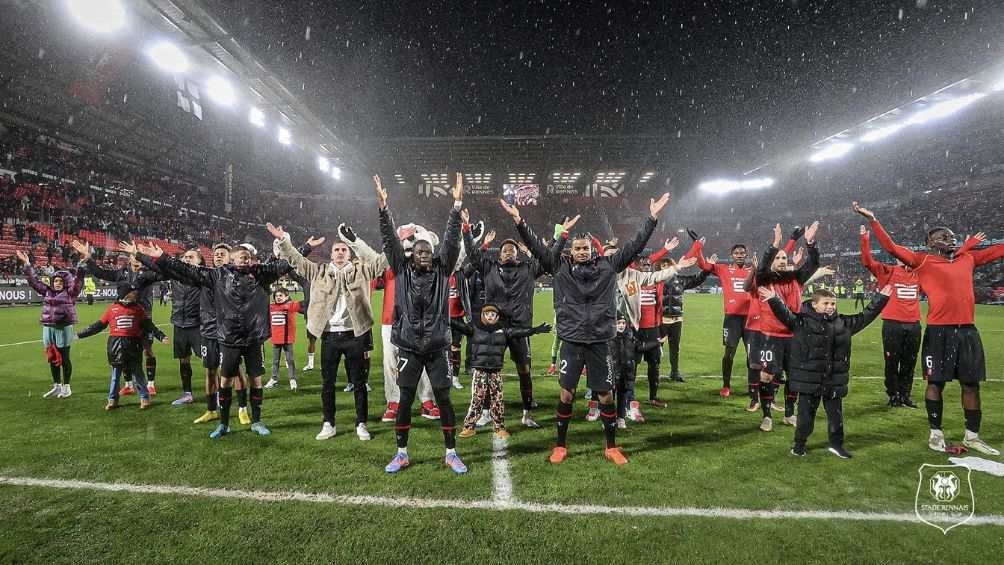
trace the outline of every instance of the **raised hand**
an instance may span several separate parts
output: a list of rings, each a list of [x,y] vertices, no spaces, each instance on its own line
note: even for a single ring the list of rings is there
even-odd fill
[[[858,202],[854,201],[856,202],[852,202],[852,207],[853,211],[861,215],[870,221],[875,221],[875,215],[869,210],[865,208],[860,206]]]
[[[693,266],[697,264],[697,257],[688,257],[681,260],[677,262],[677,267],[680,269],[685,269]]]
[[[696,242],[702,238],[698,234],[695,230],[688,228],[687,227],[686,232],[688,235],[692,240],[692,241]]]
[[[91,254],[89,246],[86,243],[76,240],[71,241],[71,246],[81,257],[85,261],[91,259]]]
[[[118,246],[119,250],[130,255],[135,255],[137,251],[137,246],[132,242],[120,241]]]
[[[551,332],[552,328],[551,324],[546,323],[542,323],[534,328],[537,333],[547,333]]]
[[[387,206],[387,191],[383,187],[379,175],[374,175],[373,177],[375,193],[376,195],[379,209],[385,209]]]
[[[566,218],[563,224],[563,230],[567,232],[571,230],[578,221],[582,215],[577,215],[572,219]]]
[[[773,246],[776,248],[780,248],[781,241],[782,237],[782,227],[780,223],[777,223],[773,229]]]
[[[972,236],[972,237],[976,239],[981,242],[981,243],[986,241],[987,240],[987,236],[985,232],[981,231]]]
[[[790,235],[790,239],[796,241],[802,237],[805,232],[805,228],[802,226],[796,226],[793,230]]]
[[[461,210],[460,214],[461,218],[463,224],[469,224],[470,222],[470,217],[468,209],[464,208],[466,209]]]
[[[460,202],[463,198],[463,177],[461,173],[457,171],[456,176],[456,181],[452,189],[452,195],[455,202]]]
[[[670,200],[671,196],[669,193],[664,193],[658,200],[650,199],[650,214],[653,219],[658,219],[658,215]]]
[[[792,260],[793,265],[797,266],[801,263],[804,256],[805,250],[803,247],[799,247],[793,255]]]
[[[757,255],[753,254],[751,257],[751,264],[755,272],[758,268],[759,264],[759,260]]]
[[[311,248],[315,248],[321,245],[325,242],[326,238],[324,237],[316,238],[312,236],[306,242]]]
[[[352,242],[356,241],[356,235],[353,229],[344,222],[338,225],[337,230],[340,236],[346,240]]]
[[[820,277],[825,276],[830,276],[835,275],[837,271],[833,267],[829,266],[825,266],[818,268],[816,272]]]
[[[772,288],[768,286],[762,286],[758,288],[758,294],[762,300],[767,301],[775,297],[777,295]]]
[[[398,236],[401,241],[405,241],[414,236],[417,232],[417,228],[414,226],[407,227],[403,227],[398,229]]]
[[[817,233],[820,225],[819,221],[814,221],[805,231],[805,238],[806,244],[811,245],[815,243]]]
[[[705,259],[707,263],[712,264],[717,264],[719,257],[717,253],[714,253],[709,257]]]
[[[671,251],[679,246],[680,242],[677,236],[666,240],[663,247],[667,251]]]
[[[270,222],[266,223],[266,227],[270,234],[276,239],[284,239],[286,234],[286,233],[281,226],[276,226]]]
[[[16,250],[15,255],[18,261],[26,265],[29,264],[29,258],[27,254],[20,250]]]
[[[519,211],[517,207],[513,204],[508,204],[504,199],[500,199],[500,204],[504,211],[511,216],[514,222],[518,224],[521,219]]]
[[[490,230],[485,236],[483,243],[485,245],[489,245],[495,239],[496,235],[496,234],[495,230]]]
[[[892,285],[888,284],[881,288],[879,292],[883,295],[889,297],[887,296],[891,296],[893,289]]]
[[[149,256],[154,259],[158,259],[163,255],[163,251],[160,247],[155,244],[148,245],[150,246],[139,244],[138,249],[139,253]]]
[[[159,341],[164,344],[168,344],[169,342],[170,341],[168,336],[166,335]]]
[[[531,255],[529,248],[521,241],[517,241],[517,247],[523,254],[528,256]]]
[[[865,236],[870,234],[869,233],[866,227],[867,226],[861,225],[860,228],[859,232],[861,236]]]

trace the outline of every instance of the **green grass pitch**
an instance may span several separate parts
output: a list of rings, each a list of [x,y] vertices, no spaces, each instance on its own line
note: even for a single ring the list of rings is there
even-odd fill
[[[457,508],[419,509],[57,489],[0,485],[0,563],[200,563],[539,562],[882,563],[994,562],[1004,552],[1004,529],[991,525],[958,527],[946,535],[922,523],[779,518],[751,519],[568,514]],[[522,502],[648,507],[855,511],[912,514],[920,464],[947,464],[947,457],[927,450],[924,410],[886,409],[881,379],[882,367],[879,320],[855,338],[851,390],[844,409],[847,445],[856,457],[846,462],[827,453],[822,409],[805,459],[788,455],[793,430],[778,421],[772,434],[758,431],[759,415],[745,413],[745,375],[739,353],[733,398],[721,400],[718,389],[721,353],[721,297],[687,295],[681,365],[688,382],[659,386],[669,408],[644,410],[647,421],[617,435],[631,463],[619,469],[602,458],[600,425],[584,421],[585,402],[579,398],[569,434],[569,459],[557,468],[545,462],[554,437],[555,380],[545,376],[551,336],[533,337],[535,388],[542,431],[521,428],[516,378],[506,380],[507,422],[513,434],[507,450],[514,498]],[[103,412],[108,383],[104,334],[74,344],[73,397],[63,400],[42,399],[50,380],[40,343],[0,347],[0,476],[163,485],[477,501],[493,497],[492,440],[487,431],[457,444],[471,472],[458,478],[442,465],[442,437],[437,423],[415,417],[411,438],[412,467],[393,477],[382,471],[395,449],[392,425],[378,423],[384,404],[378,332],[371,376],[370,417],[373,442],[359,442],[352,431],[352,395],[338,392],[338,436],[322,443],[313,439],[320,427],[319,370],[301,374],[298,394],[283,388],[266,391],[264,418],[274,435],[261,439],[240,426],[223,441],[209,441],[210,425],[192,425],[205,406],[170,407],[181,386],[170,346],[157,345],[159,394],[151,411],[139,412],[136,396],[126,397],[119,411]],[[1004,446],[1004,309],[982,306],[976,309],[992,380],[983,386],[983,436],[993,445]],[[0,345],[39,339],[38,308],[0,308]],[[977,515],[1004,515],[1004,479],[973,472]],[[951,441],[960,442],[963,428],[957,384],[946,388],[945,429]],[[551,321],[551,294],[536,296],[536,321]],[[97,319],[106,305],[78,306],[81,327]],[[467,409],[469,389],[452,392],[459,419]],[[157,307],[154,320],[170,334],[169,307]],[[306,345],[301,318],[296,360],[303,367]],[[196,360],[196,398],[201,401],[202,366]],[[646,377],[638,377],[639,398],[646,397]],[[918,377],[913,396],[921,401],[923,384]]]

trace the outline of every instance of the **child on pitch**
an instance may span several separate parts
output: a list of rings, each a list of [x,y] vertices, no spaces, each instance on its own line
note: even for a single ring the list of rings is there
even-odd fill
[[[279,287],[273,293],[273,302],[270,307],[271,340],[273,345],[272,362],[272,374],[270,379],[263,388],[274,389],[279,383],[279,364],[283,353],[285,353],[290,390],[297,391],[297,385],[295,363],[293,355],[294,346],[296,339],[296,313],[306,312],[302,302],[290,300],[289,293],[286,289]]]
[[[619,429],[627,429],[626,419],[630,395],[633,390],[636,377],[636,369],[639,355],[652,349],[661,347],[662,342],[658,340],[645,342],[639,341],[640,335],[629,322],[627,314],[623,309],[619,308],[616,324],[616,332],[614,337],[609,343],[611,365],[615,379],[616,404],[617,416],[616,424]]]
[[[827,414],[830,452],[845,460],[852,456],[844,447],[842,398],[847,395],[851,352],[851,337],[862,330],[878,316],[892,294],[892,287],[886,284],[862,312],[854,315],[837,314],[837,296],[829,290],[817,289],[810,299],[802,304],[801,312],[793,314],[771,287],[758,287],[759,296],[766,301],[777,318],[794,333],[791,346],[789,384],[792,390],[799,394],[795,438],[791,453],[797,456],[805,456],[806,442],[813,430],[815,415],[821,401]]]
[[[104,410],[111,411],[119,406],[119,386],[127,374],[131,375],[139,393],[141,410],[149,408],[151,404],[146,378],[142,366],[144,336],[150,334],[163,343],[168,343],[168,337],[153,324],[146,314],[144,307],[138,301],[139,290],[131,283],[123,282],[117,286],[117,301],[108,307],[102,317],[79,333],[77,338],[85,338],[97,334],[110,326],[110,333],[107,344],[107,355],[111,370],[111,379],[108,400]]]
[[[473,437],[476,433],[475,428],[483,406],[489,405],[496,438],[507,439],[509,434],[504,425],[504,411],[501,370],[503,366],[508,340],[524,338],[540,333],[551,332],[551,325],[546,323],[530,328],[509,328],[502,322],[499,309],[490,303],[481,308],[480,318],[471,325],[466,324],[455,318],[451,322],[452,328],[468,336],[471,345],[472,389],[472,398],[460,437],[465,438]]]

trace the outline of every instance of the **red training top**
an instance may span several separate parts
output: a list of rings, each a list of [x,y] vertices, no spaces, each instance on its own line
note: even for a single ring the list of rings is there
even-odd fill
[[[465,315],[465,311],[463,307],[456,281],[456,275],[455,273],[449,277],[449,290],[448,299],[449,317],[454,318],[462,317]]]
[[[146,318],[146,314],[142,305],[138,303],[126,305],[116,302],[109,306],[101,317],[101,322],[109,327],[111,337],[141,338],[144,334],[143,323]]]
[[[301,311],[301,303],[297,301],[288,301],[281,304],[274,303],[270,305],[271,339],[274,345],[283,345],[296,343],[296,322],[295,315]]]
[[[877,278],[877,285],[880,289],[888,284],[893,286],[893,291],[881,314],[883,320],[911,323],[919,322],[921,314],[919,301],[920,293],[919,277],[915,271],[898,265],[888,265],[875,260],[871,252],[869,234],[861,234],[861,263]]]

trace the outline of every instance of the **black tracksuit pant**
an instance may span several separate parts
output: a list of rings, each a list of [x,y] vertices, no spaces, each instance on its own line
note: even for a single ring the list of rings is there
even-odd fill
[[[882,328],[882,336],[885,359],[885,384],[887,395],[891,397],[898,395],[905,398],[910,397],[911,393],[915,367],[921,342],[921,325],[919,321],[910,323],[884,320]]]
[[[823,403],[827,418],[829,442],[831,446],[842,446],[844,439],[842,405],[842,398],[838,396],[826,397],[801,393],[798,397],[798,409],[795,434],[795,446],[804,446],[808,438],[813,431],[815,418],[820,402]]]

